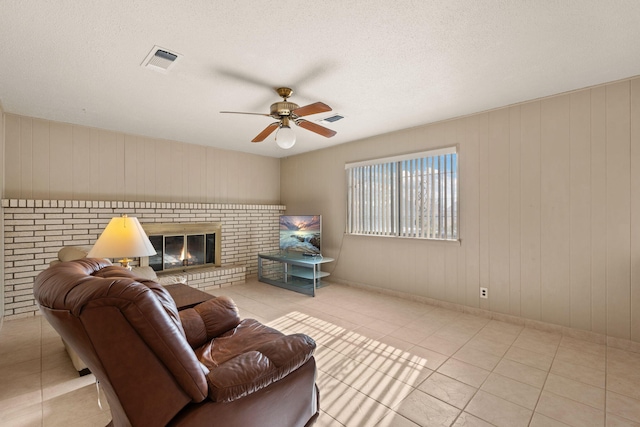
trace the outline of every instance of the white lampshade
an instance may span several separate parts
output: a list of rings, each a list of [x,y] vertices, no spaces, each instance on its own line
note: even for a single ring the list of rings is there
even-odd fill
[[[119,261],[126,267],[128,267],[129,258],[155,255],[156,251],[136,217],[124,216],[112,218],[90,251],[87,256],[94,258],[123,258]]]
[[[294,146],[296,140],[296,136],[294,131],[287,125],[283,125],[277,131],[275,139],[278,146],[284,149],[288,149]]]

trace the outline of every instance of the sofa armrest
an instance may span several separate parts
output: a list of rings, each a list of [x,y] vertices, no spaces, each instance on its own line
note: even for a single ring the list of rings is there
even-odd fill
[[[240,316],[236,305],[230,298],[222,296],[204,302],[192,308],[179,311],[180,318],[185,334],[187,340],[193,349],[201,346],[208,341],[236,327],[240,322]]]

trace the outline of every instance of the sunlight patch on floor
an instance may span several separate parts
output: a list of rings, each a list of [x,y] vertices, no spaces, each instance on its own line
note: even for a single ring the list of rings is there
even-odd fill
[[[344,425],[372,425],[381,419],[381,426],[392,425],[394,417],[386,417],[387,413],[402,401],[427,377],[434,371],[427,368],[428,359],[424,358],[382,342],[316,317],[296,310],[270,322],[268,325],[285,333],[304,333],[314,338],[318,345],[315,355],[319,369],[318,381],[322,398],[322,410]]]

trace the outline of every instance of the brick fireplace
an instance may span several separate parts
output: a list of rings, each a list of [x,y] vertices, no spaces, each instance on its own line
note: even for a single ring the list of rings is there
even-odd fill
[[[4,269],[4,316],[8,319],[35,315],[38,311],[33,295],[33,283],[36,276],[57,258],[57,253],[63,246],[76,245],[92,245],[112,217],[124,214],[137,217],[144,228],[147,224],[198,223],[220,223],[219,244],[219,265],[203,269],[195,269],[189,273],[189,285],[206,290],[245,282],[246,276],[257,276],[257,253],[263,251],[278,250],[278,218],[286,208],[281,205],[211,204],[190,203],[99,201],[2,199],[2,215],[4,235],[3,265]]]

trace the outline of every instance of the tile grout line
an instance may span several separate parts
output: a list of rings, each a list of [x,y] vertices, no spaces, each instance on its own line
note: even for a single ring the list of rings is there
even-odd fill
[[[44,341],[43,334],[43,320],[44,316],[39,316],[40,318],[39,324],[40,340],[40,406],[41,422],[41,426],[44,427],[45,422],[44,405],[44,390],[43,383],[44,361],[44,346],[43,339]]]
[[[458,416],[454,422],[455,423],[462,413],[464,413],[469,404],[478,393],[481,389],[481,388],[489,377],[491,373],[494,373],[494,371],[499,364],[504,358],[507,353],[514,343],[526,328],[523,326],[516,337],[514,339],[512,343],[502,356],[501,355],[500,359],[492,369],[487,377],[483,381],[474,393],[472,397],[466,403]],[[489,325],[493,319],[490,319],[484,327],[479,331],[471,338],[467,342],[467,343],[476,336]],[[481,418],[473,414],[471,415],[480,419],[492,425],[496,425],[489,421]],[[533,411],[530,419],[528,424],[530,424],[531,420],[533,417]],[[497,396],[495,397],[502,398]]]
[[[558,352],[562,342],[562,334],[560,337],[560,341],[557,346],[547,372],[546,371],[545,379],[540,389],[540,392],[537,399],[533,410],[532,417],[529,423],[529,426],[532,421],[537,409],[543,392],[547,381],[554,363],[556,359]],[[557,420],[555,420],[562,423],[564,422]],[[555,419],[550,417],[548,418]]]
[[[609,350],[608,345],[605,344],[605,364],[604,369],[605,367],[604,378],[604,424],[606,427],[607,423],[607,417],[608,411],[607,413],[608,392],[607,388],[608,370],[608,360]]]

